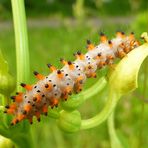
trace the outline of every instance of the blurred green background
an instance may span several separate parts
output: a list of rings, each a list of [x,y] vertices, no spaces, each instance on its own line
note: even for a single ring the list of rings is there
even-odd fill
[[[25,0],[28,30],[30,55],[31,70],[30,79],[32,83],[36,81],[32,74],[35,69],[36,70],[44,74],[48,74],[48,68],[46,68],[46,63],[51,63],[56,66],[61,67],[59,60],[60,57],[70,60],[74,60],[73,53],[79,50],[86,53],[86,39],[92,40],[95,44],[99,44],[99,39],[98,32],[103,31],[110,38],[114,37],[116,31],[121,30],[127,33],[134,31],[136,36],[140,41],[140,34],[145,31],[148,31],[148,0],[71,0]],[[145,61],[141,69],[139,77],[139,88],[131,94],[127,95],[121,99],[116,109],[115,120],[117,132],[121,141],[126,148],[148,148],[148,125],[147,127],[148,119],[148,94],[143,94],[144,87],[143,82],[146,81],[148,85],[145,75],[146,75],[145,68],[148,67],[147,61]],[[48,117],[42,117],[42,122],[33,124],[31,128],[34,137],[34,143],[36,143],[36,148],[44,147],[57,148],[109,148],[110,145],[106,121],[100,126],[93,129],[81,131],[73,134],[67,134],[58,129],[56,125],[56,121]],[[13,25],[11,5],[10,0],[0,0],[0,48],[2,51],[9,64],[10,70],[14,78],[16,73],[15,56],[15,45]],[[83,118],[87,119],[93,116],[101,110],[103,105],[105,102],[104,98],[106,97],[106,90],[104,90],[99,94],[98,94],[84,104],[80,109]],[[89,87],[95,83],[96,79],[89,79],[84,89]],[[98,74],[103,72],[99,70]]]

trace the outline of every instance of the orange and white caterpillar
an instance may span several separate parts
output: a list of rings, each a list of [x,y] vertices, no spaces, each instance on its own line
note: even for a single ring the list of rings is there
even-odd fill
[[[40,121],[40,115],[42,114],[47,115],[49,105],[52,108],[56,106],[57,107],[60,99],[67,100],[68,96],[73,93],[79,93],[82,89],[82,87],[87,78],[96,77],[96,70],[101,68],[107,65],[113,64],[115,58],[122,58],[129,52],[138,46],[139,46],[139,42],[135,38],[133,33],[127,36],[122,32],[116,32],[116,38],[108,41],[106,36],[102,32],[100,35],[100,39],[101,41],[99,45],[95,46],[92,44],[90,40],[87,40],[87,47],[88,51],[85,55],[78,51],[74,56],[77,58],[74,62],[68,61],[61,59],[60,60],[65,66],[61,69],[56,69],[52,64],[46,64],[52,72],[48,76],[44,76],[35,71],[34,74],[38,80],[36,84],[30,85],[22,83],[20,85],[26,89],[26,93],[19,93],[18,92],[16,96],[12,96],[13,102],[12,104],[6,106],[5,113],[12,114],[15,116],[10,125],[14,125],[24,119],[28,119],[32,125],[33,116],[36,116],[37,120]]]

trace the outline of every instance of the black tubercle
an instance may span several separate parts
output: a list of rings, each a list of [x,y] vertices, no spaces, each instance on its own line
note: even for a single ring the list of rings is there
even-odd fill
[[[48,88],[50,86],[47,84],[45,84],[45,88]]]
[[[10,108],[9,105],[6,105],[5,108],[9,109]]]
[[[25,116],[27,113],[27,111],[24,110],[23,113]]]
[[[6,109],[3,113],[7,113]]]
[[[90,40],[87,40],[87,43],[88,45],[92,43],[91,42]]]
[[[27,85],[24,83],[19,84],[23,87],[25,87]]]
[[[65,74],[65,76],[68,76],[68,74]]]
[[[71,65],[73,63],[70,61],[68,61],[68,65]]]
[[[77,51],[77,54],[80,55],[81,55],[81,51]]]
[[[124,35],[126,34],[122,31],[121,34]]]
[[[57,74],[61,74],[61,70],[57,70]]]
[[[49,69],[52,65],[51,64],[47,64],[47,65]]]
[[[16,118],[16,125],[19,121],[18,118],[17,120]]]
[[[15,96],[13,96],[9,97],[13,100],[15,99]]]
[[[108,44],[112,44],[112,41],[110,40],[109,39]]]
[[[60,58],[60,62],[61,62],[65,59],[62,58]]]
[[[37,99],[37,97],[33,97],[33,101],[36,101]]]
[[[15,124],[12,123],[9,125],[13,126]]]
[[[39,73],[36,71],[33,72],[34,75],[38,75]]]
[[[101,55],[101,53],[98,53],[99,58]]]
[[[37,88],[37,86],[34,86],[34,88]]]
[[[102,32],[99,33],[100,36],[104,36],[105,34]]]
[[[41,120],[40,118],[37,119],[39,123]]]

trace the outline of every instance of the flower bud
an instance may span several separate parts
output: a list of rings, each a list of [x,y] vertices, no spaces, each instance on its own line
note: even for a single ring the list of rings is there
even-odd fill
[[[0,86],[0,93],[6,95],[6,96],[10,94],[15,88],[15,80],[14,79],[9,73],[3,74],[0,73],[0,83],[1,81]]]
[[[14,90],[15,86],[15,81],[13,77],[8,73],[8,64],[6,60],[4,58],[0,49],[0,93],[5,95],[7,96]]]
[[[71,112],[68,112],[63,110],[63,111],[60,112],[60,117],[58,121],[58,124],[61,129],[66,132],[71,133],[79,131],[81,124],[81,117],[80,113],[76,110]]]

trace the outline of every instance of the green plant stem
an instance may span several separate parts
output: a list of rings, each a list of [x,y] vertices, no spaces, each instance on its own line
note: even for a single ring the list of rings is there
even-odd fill
[[[140,120],[141,118],[140,122],[141,120],[140,125],[139,137],[138,140],[139,138],[139,143],[138,147],[140,148],[143,143],[143,136],[144,124],[144,120],[145,106],[145,101],[144,100],[146,99],[147,85],[147,81],[148,71],[147,67],[148,63],[148,59],[146,59],[146,61],[144,69],[144,74],[143,89],[143,96],[141,106],[141,116]]]
[[[100,78],[92,87],[91,87],[82,92],[81,95],[83,96],[84,100],[85,101],[93,96],[99,92],[107,85],[107,81],[106,81],[105,77]]]
[[[73,96],[66,102],[61,102],[61,105],[64,110],[70,110],[68,111],[74,110],[76,109],[88,99],[92,98],[92,96],[96,95],[98,93],[106,86],[107,82],[105,78],[106,77],[103,77],[99,79],[92,87],[87,89],[84,91],[83,91],[79,94],[75,96]]]
[[[13,17],[14,23],[15,37],[16,51],[16,55],[17,73],[17,91],[21,91],[22,90],[19,84],[24,81],[27,82],[29,81],[30,68],[29,59],[28,39],[27,35],[26,18],[25,13],[24,0],[11,0],[12,5]]]
[[[114,122],[114,111],[109,117],[107,121],[108,121],[108,128],[111,145],[111,148],[123,148],[116,134]]]
[[[110,91],[109,98],[108,98],[105,106],[102,111],[95,116],[89,119],[83,120],[82,119],[81,125],[81,129],[87,129],[95,127],[99,125],[103,122],[110,116],[114,109],[117,103],[120,98],[121,95],[116,93],[112,93],[112,91]]]
[[[19,85],[21,82],[26,81],[24,82],[29,82],[30,66],[29,61],[29,57],[28,40],[26,23],[25,8],[24,4],[24,0],[11,0],[12,5],[13,17],[14,26],[15,34],[16,53],[17,74],[17,91],[22,91],[22,89]],[[28,148],[32,147],[32,139],[29,126],[25,123],[21,123],[24,124],[24,128],[26,125],[26,130],[19,135],[20,134],[16,133],[16,137],[10,136],[10,137],[17,145],[19,147],[23,148],[28,147]]]

